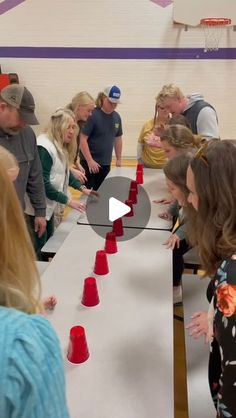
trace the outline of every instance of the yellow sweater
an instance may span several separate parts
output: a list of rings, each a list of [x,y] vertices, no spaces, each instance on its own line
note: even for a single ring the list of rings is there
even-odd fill
[[[164,151],[160,148],[153,147],[147,144],[148,136],[152,131],[154,126],[153,119],[146,121],[142,128],[138,141],[143,147],[142,154],[141,158],[145,165],[151,168],[163,168],[163,167],[167,161],[166,156]]]

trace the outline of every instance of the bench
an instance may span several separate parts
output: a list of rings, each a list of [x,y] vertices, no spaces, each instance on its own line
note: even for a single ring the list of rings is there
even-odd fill
[[[214,418],[216,415],[216,411],[213,404],[208,383],[208,371],[209,345],[205,344],[203,337],[195,340],[194,338],[189,336],[189,331],[185,329],[186,366],[187,374],[187,388],[188,402],[189,418]],[[208,310],[209,305],[206,296],[206,290],[209,282],[208,278],[202,279],[197,275],[186,274],[182,276],[183,294],[184,322],[185,326],[191,321],[191,315],[195,312],[201,310]]]
[[[46,261],[51,257],[53,257],[59,249],[66,238],[73,228],[73,227],[77,225],[77,221],[79,216],[79,212],[75,210],[71,210],[67,216],[66,217],[56,229],[53,235],[46,243],[43,247],[41,251],[43,260]]]
[[[49,264],[49,262],[41,261],[36,261],[36,265],[39,273],[40,275],[41,276],[44,272],[48,266]]]
[[[184,260],[184,268],[193,270],[193,273],[196,275],[201,266],[200,260],[198,255],[196,247],[194,247],[192,248],[184,254],[183,258]]]

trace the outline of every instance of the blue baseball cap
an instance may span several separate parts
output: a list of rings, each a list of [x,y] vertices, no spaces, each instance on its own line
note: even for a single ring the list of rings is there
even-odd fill
[[[110,102],[115,103],[120,103],[121,90],[116,86],[114,85],[112,86],[106,87],[103,92],[103,94],[107,97]]]

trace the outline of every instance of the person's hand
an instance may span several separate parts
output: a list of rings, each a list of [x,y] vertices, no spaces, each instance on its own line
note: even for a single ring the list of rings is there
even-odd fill
[[[194,313],[191,317],[192,321],[185,327],[190,331],[189,335],[196,339],[202,336],[204,336],[206,344],[207,343],[208,343],[212,337],[209,333],[208,312],[204,311],[199,311]]]
[[[122,166],[121,159],[117,159],[116,162],[116,167],[121,167]]]
[[[165,246],[166,244],[166,249],[171,249],[172,251],[175,247],[179,248],[180,243],[180,239],[177,234],[173,233],[175,234],[172,234],[169,238],[164,244]]]
[[[152,133],[153,131],[154,135],[160,137],[160,136],[163,132],[165,128],[165,126],[166,125],[162,124],[161,125],[154,127]]]
[[[35,217],[34,222],[34,229],[38,236],[40,238],[44,233],[45,232],[47,223],[46,222],[46,218],[42,217]]]
[[[87,162],[89,169],[90,173],[98,173],[101,166],[96,161],[92,159],[93,160],[91,160],[88,162]]]
[[[84,174],[85,174],[85,170],[81,164],[80,164],[78,160],[77,160],[75,165],[75,169],[76,168],[81,172]]]
[[[172,203],[173,199],[174,198],[169,197],[165,197],[160,199],[154,200],[153,199],[153,203],[160,204],[168,204]]]
[[[57,303],[57,298],[53,295],[48,297],[47,297],[42,300],[43,305],[46,311],[47,310],[53,310],[55,307]]]
[[[83,213],[85,213],[86,209],[86,205],[83,203],[81,203],[75,200],[71,199],[68,203],[68,206]]]
[[[84,188],[83,187],[82,193],[86,195],[87,196],[92,196],[99,197],[99,193],[96,191],[92,189]]]
[[[160,142],[160,137],[155,135],[152,131],[151,133],[148,134],[145,141],[149,146],[157,148],[162,148],[161,141]]]
[[[80,171],[79,169],[75,168],[72,167],[70,170],[76,179],[80,181],[83,185],[87,180],[87,179],[84,173],[85,172]]]
[[[152,131],[148,133],[145,137],[145,141],[148,142],[146,141],[151,141],[151,142],[156,140],[160,137],[158,136]]]
[[[171,220],[172,218],[171,214],[167,212],[163,212],[158,215],[161,219],[167,220]]]
[[[161,142],[160,139],[152,139],[154,140],[149,140],[145,142],[151,147],[156,148],[162,148]]]

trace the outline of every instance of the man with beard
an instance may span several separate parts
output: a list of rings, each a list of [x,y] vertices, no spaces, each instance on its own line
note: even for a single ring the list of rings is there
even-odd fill
[[[34,113],[35,105],[33,97],[27,88],[19,84],[11,84],[0,91],[0,144],[11,152],[16,158],[19,164],[19,174],[14,183],[21,205],[24,211],[25,203],[24,201],[26,192],[35,211],[35,217],[29,217],[27,214],[27,221],[35,247],[36,254],[37,252],[37,238],[42,236],[46,227],[46,200],[41,165],[37,149],[36,139],[33,129],[28,125],[36,125],[39,123]]]

